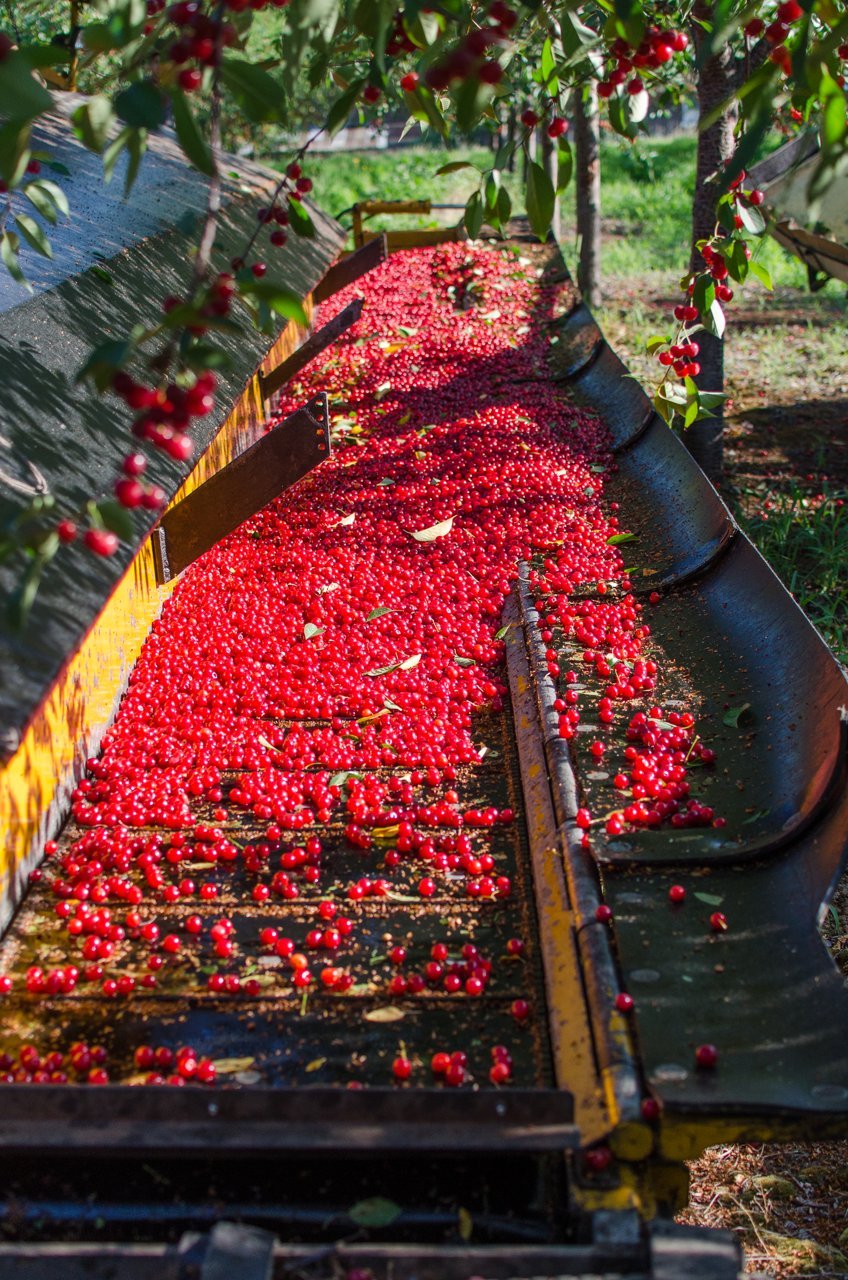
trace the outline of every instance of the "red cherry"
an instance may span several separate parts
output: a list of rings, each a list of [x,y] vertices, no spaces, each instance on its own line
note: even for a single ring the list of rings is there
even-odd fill
[[[419,83],[420,79],[419,73],[415,71],[411,71],[402,76],[400,82],[401,88],[406,92],[410,93],[415,91]]]
[[[68,544],[76,540],[78,531],[76,523],[70,519],[63,519],[56,525],[56,531],[59,538],[60,542]]]
[[[87,548],[98,556],[107,557],[114,555],[119,545],[119,539],[113,532],[102,529],[88,529],[84,536],[84,541]]]
[[[194,92],[199,88],[202,82],[202,74],[197,68],[187,68],[179,72],[177,79],[180,87],[184,92]]]
[[[708,1043],[698,1045],[695,1051],[695,1061],[697,1069],[712,1070],[717,1066],[718,1060],[718,1052],[715,1046]]]
[[[530,1007],[528,1001],[521,999],[517,999],[512,1002],[510,1009],[513,1018],[518,1022],[524,1022],[530,1017]]]
[[[392,1068],[394,1077],[399,1080],[408,1080],[412,1073],[412,1064],[410,1060],[404,1056],[397,1056],[394,1061]]]

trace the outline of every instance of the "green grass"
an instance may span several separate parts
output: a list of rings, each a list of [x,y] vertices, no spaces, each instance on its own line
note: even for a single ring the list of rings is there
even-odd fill
[[[355,202],[367,199],[418,199],[429,198],[435,202],[464,204],[477,185],[477,175],[471,170],[460,170],[449,175],[435,176],[437,169],[449,161],[468,160],[482,167],[491,165],[491,154],[484,149],[467,147],[447,149],[421,146],[391,151],[345,152],[331,153],[313,158],[309,164],[309,173],[313,180],[315,197],[321,206],[335,216],[350,208]],[[403,226],[396,219],[387,220],[376,220],[374,225]],[[450,220],[458,221],[462,213],[458,209]],[[420,225],[426,225],[428,219],[419,219]],[[518,200],[516,183],[511,185]]]
[[[762,492],[756,491],[761,504],[756,514],[747,516],[738,508],[737,514],[743,526],[842,661],[848,661],[848,580],[845,575],[845,566],[848,561],[848,504],[840,497],[827,492],[815,495],[794,484],[788,491],[762,500]]]

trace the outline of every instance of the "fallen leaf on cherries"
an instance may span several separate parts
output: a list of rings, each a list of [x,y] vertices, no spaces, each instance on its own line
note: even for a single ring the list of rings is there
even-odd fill
[[[407,530],[412,538],[421,543],[429,543],[447,535],[451,532],[455,517],[451,517],[446,520],[439,522],[425,529],[417,531]]]

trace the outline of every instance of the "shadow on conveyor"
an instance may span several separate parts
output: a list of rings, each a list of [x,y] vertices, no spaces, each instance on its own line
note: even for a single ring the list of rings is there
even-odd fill
[[[620,501],[620,527],[637,535],[627,551],[635,591],[661,597],[646,611],[654,644],[717,760],[704,796],[727,821],[726,827],[638,832],[615,837],[592,833],[593,854],[613,913],[621,983],[636,999],[638,1043],[646,1079],[667,1109],[698,1115],[752,1118],[752,1138],[781,1134],[781,1119],[817,1136],[844,1130],[848,1108],[848,991],[815,927],[845,864],[848,805],[845,716],[848,688],[843,670],[816,630],[744,534],[678,437],[654,414],[649,400],[608,345],[587,308],[581,302],[559,323],[558,371],[579,404],[596,409],[610,428],[616,462],[604,496]],[[705,1041],[717,1045],[719,1070],[694,1070],[694,1048]],[[667,897],[672,882],[687,887],[686,903],[674,907]],[[717,909],[727,916],[728,932],[712,933],[708,917]],[[584,801],[600,799],[602,788],[581,778]],[[572,856],[586,857],[571,836]]]

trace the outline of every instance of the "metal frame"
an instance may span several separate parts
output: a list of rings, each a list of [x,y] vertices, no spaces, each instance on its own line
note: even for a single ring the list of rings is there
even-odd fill
[[[163,585],[271,501],[283,490],[301,478],[329,454],[330,444],[328,407],[326,395],[321,394],[288,417],[227,465],[165,512],[155,532],[153,547],[158,582]]]

